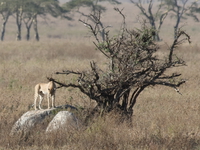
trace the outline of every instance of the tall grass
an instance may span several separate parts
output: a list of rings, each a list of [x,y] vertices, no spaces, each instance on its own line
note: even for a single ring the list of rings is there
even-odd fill
[[[47,135],[37,127],[33,130],[36,131],[28,136],[12,137],[8,136],[13,125],[21,115],[27,111],[32,110],[31,106],[33,103],[34,85],[39,82],[47,82],[46,76],[51,76],[68,81],[73,79],[54,75],[53,73],[57,71],[61,71],[65,69],[74,69],[83,70],[88,69],[90,60],[97,61],[99,65],[103,67],[105,63],[104,57],[95,50],[93,45],[86,43],[67,42],[63,40],[56,40],[48,42],[5,42],[1,43],[0,54],[0,99],[1,103],[0,108],[0,149],[89,149],[93,150],[98,149],[116,149],[120,150],[129,149],[186,149],[200,149],[200,119],[199,115],[200,111],[199,86],[199,79],[200,53],[198,45],[185,45],[179,49],[179,55],[186,60],[187,66],[177,69],[187,80],[186,84],[180,87],[181,95],[177,93],[172,89],[165,87],[154,87],[146,89],[139,97],[134,109],[134,113],[132,127],[128,126],[124,123],[119,123],[115,113],[108,114],[107,116],[96,118],[95,122],[90,122],[78,131],[62,131],[55,134]],[[78,90],[70,88],[57,89],[56,98],[56,105],[70,104],[80,108],[85,108],[81,111],[75,113],[83,123],[88,111],[96,104],[90,100]],[[45,108],[47,103],[44,99],[43,106]],[[162,49],[160,54],[165,53]]]

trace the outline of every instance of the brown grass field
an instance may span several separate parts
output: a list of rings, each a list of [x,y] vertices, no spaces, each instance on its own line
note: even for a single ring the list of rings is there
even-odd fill
[[[129,127],[124,123],[116,123],[117,116],[114,114],[110,114],[103,117],[96,118],[96,121],[78,131],[62,132],[50,135],[46,135],[35,128],[35,133],[27,137],[14,137],[8,136],[13,125],[22,114],[32,109],[34,90],[34,86],[39,82],[47,82],[46,77],[53,76],[63,80],[63,76],[55,76],[54,72],[66,69],[83,70],[87,69],[91,60],[98,62],[99,66],[103,67],[106,61],[100,53],[96,51],[87,31],[76,19],[74,22],[50,18],[47,23],[40,21],[40,26],[41,42],[35,42],[33,38],[28,42],[24,40],[18,42],[14,40],[15,29],[14,19],[8,23],[6,39],[1,43],[0,50],[0,149],[22,149],[39,150],[44,149],[95,150],[161,150],[170,149],[177,150],[181,149],[185,150],[200,149],[200,90],[199,86],[200,82],[200,53],[198,40],[199,34],[199,24],[191,21],[188,23],[182,23],[185,29],[191,35],[192,45],[184,44],[177,51],[178,55],[186,61],[187,66],[175,69],[183,74],[183,77],[187,79],[187,83],[180,87],[182,95],[178,94],[172,89],[159,86],[146,89],[139,97],[135,107],[134,106],[133,127]],[[84,108],[84,111],[75,114],[81,121],[85,116],[88,110],[95,104],[76,89],[68,88],[58,89],[56,96],[56,105],[70,104],[79,108]],[[169,19],[164,26],[161,35],[163,42],[159,43],[162,48],[159,53],[161,55],[166,52],[166,41],[170,46],[170,42],[173,36],[173,31],[168,27],[174,23]],[[133,5],[125,4],[118,7],[123,8],[128,20],[128,26],[133,28],[138,25],[134,23],[137,11],[132,12]],[[104,19],[107,25],[111,24],[115,25],[112,29],[117,29],[120,24],[120,17],[112,11],[111,5],[108,11],[105,15]],[[47,107],[47,101],[44,100],[43,105]],[[73,80],[73,78],[68,79],[64,78],[66,81]],[[77,19],[81,16],[75,15]]]

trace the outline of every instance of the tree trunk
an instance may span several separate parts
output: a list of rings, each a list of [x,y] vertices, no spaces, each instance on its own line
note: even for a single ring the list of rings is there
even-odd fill
[[[17,30],[17,35],[16,40],[19,41],[21,40],[21,32],[22,18],[22,12],[17,12],[16,15],[16,21],[18,32]]]
[[[33,21],[34,25],[35,37],[36,40],[39,41],[39,36],[37,24],[37,16],[35,16]]]
[[[179,15],[175,26],[174,27],[174,39],[178,38],[177,37],[178,29],[180,21],[180,18]]]
[[[178,16],[176,23],[176,25],[174,27],[174,39],[178,38],[177,37],[178,29],[180,21],[180,16]]]
[[[1,41],[5,40],[4,39],[6,29],[6,25],[9,18],[11,14],[11,12],[10,11],[6,12],[4,15],[4,13],[0,14],[2,15],[3,24],[2,22],[1,36]]]
[[[180,9],[182,8],[178,7],[178,6],[177,4],[178,11],[177,9],[176,16],[177,18],[176,23],[174,27],[174,39],[178,38],[177,37],[178,29],[181,18],[183,14],[183,10],[184,10],[183,8],[181,13]]]
[[[30,39],[30,27],[27,27],[27,33],[26,38],[28,42]]]
[[[155,41],[160,41],[159,32],[156,32],[155,37]]]
[[[21,24],[18,24],[17,26],[18,30],[16,39],[17,41],[21,41]]]
[[[3,21],[1,33],[1,41],[5,40],[4,39],[5,32],[6,24],[8,20],[9,16],[7,16],[7,17],[3,19]]]
[[[154,19],[152,18],[154,17],[150,17],[149,20],[153,30],[155,31],[155,35],[153,35],[154,41],[160,41],[159,32],[157,32],[157,30]]]
[[[5,31],[5,22],[3,22],[2,26],[1,37],[1,41],[5,40],[4,39]]]
[[[23,19],[24,23],[26,27],[27,33],[26,34],[26,38],[28,42],[30,39],[30,30],[33,22],[34,16],[34,14],[32,17],[26,18]]]

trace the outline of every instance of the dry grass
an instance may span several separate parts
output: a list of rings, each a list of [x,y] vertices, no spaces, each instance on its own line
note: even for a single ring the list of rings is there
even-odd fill
[[[185,46],[180,49],[180,54],[187,62],[188,66],[176,71],[182,71],[184,77],[189,81],[183,86],[180,89],[183,94],[182,96],[176,93],[173,89],[169,89],[164,87],[154,87],[145,90],[139,98],[134,110],[133,123],[133,127],[129,127],[125,124],[120,124],[116,123],[117,117],[114,113],[102,118],[97,118],[94,123],[89,123],[89,126],[85,127],[79,131],[64,132],[46,136],[36,128],[36,133],[32,134],[28,137],[23,137],[11,138],[9,135],[11,128],[14,123],[22,114],[31,109],[30,106],[33,102],[34,85],[39,82],[46,82],[46,76],[51,76],[53,72],[68,68],[68,69],[75,68],[82,70],[88,68],[90,60],[98,61],[100,65],[104,64],[101,55],[89,44],[67,42],[60,40],[48,42],[5,42],[1,43],[0,56],[0,68],[1,72],[0,77],[0,91],[1,95],[0,99],[1,103],[0,116],[0,149],[78,149],[153,149],[200,149],[200,123],[199,114],[200,110],[199,101],[199,87],[198,89],[200,75],[198,73],[200,55],[198,46]],[[81,94],[79,91],[69,88],[67,89],[58,89],[56,99],[56,105],[69,104],[86,109],[76,114],[82,121],[88,110],[93,104],[86,96]],[[46,101],[44,101],[44,107],[46,107]]]
[[[97,118],[94,123],[90,122],[89,125],[78,131],[65,132],[49,135],[50,136],[43,135],[43,132],[39,132],[39,127],[34,128],[36,132],[27,137],[10,137],[9,134],[13,124],[23,113],[34,108],[29,107],[33,104],[34,85],[39,82],[47,82],[46,76],[56,76],[52,73],[66,69],[75,69],[82,70],[88,68],[90,60],[98,61],[99,66],[103,66],[105,61],[100,53],[94,50],[91,38],[84,38],[86,31],[82,26],[76,22],[72,23],[66,21],[56,22],[57,20],[52,19],[50,24],[41,23],[41,29],[42,42],[23,42],[13,42],[14,28],[14,22],[11,21],[8,25],[9,32],[6,36],[6,41],[1,43],[0,52],[0,91],[1,95],[0,100],[0,149],[30,149],[34,150],[41,149],[84,149],[93,150],[105,149],[128,150],[134,149],[138,150],[183,149],[187,150],[196,149],[200,149],[200,101],[199,97],[200,90],[199,86],[200,82],[199,65],[200,67],[200,53],[198,44],[186,45],[180,48],[179,55],[187,62],[187,66],[178,69],[188,81],[180,89],[182,96],[178,94],[172,89],[165,87],[154,87],[146,89],[139,97],[134,110],[133,123],[133,127],[129,127],[124,123],[116,123],[118,116],[111,114],[101,118]],[[56,96],[56,105],[69,104],[81,108],[85,110],[76,114],[80,120],[84,120],[88,110],[95,104],[77,90],[69,88],[65,89],[58,89]],[[104,18],[107,25],[116,25],[112,28],[117,28],[121,21],[110,8]],[[129,27],[133,23],[134,27],[139,25],[135,22],[136,13],[131,11],[132,7],[129,3],[119,7],[124,9],[126,16],[129,16]],[[170,41],[173,36],[173,32],[167,28],[173,24],[169,19],[163,28],[162,37],[166,37],[165,41]],[[198,33],[197,24],[192,22],[189,26],[184,26],[188,29],[193,41],[197,41]],[[162,51],[158,53],[162,56],[165,51]],[[66,82],[74,79],[69,77]],[[46,107],[46,101],[44,100],[44,107]],[[59,75],[58,78],[63,79]],[[55,24],[58,25],[56,29]]]

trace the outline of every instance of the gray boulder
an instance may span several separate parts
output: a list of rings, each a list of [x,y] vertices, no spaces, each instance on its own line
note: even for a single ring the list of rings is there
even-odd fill
[[[66,130],[73,130],[75,129],[76,131],[79,127],[78,123],[78,119],[74,116],[74,114],[68,111],[60,111],[53,119],[49,124],[46,130],[46,132],[58,131],[56,130],[61,129],[61,131]]]
[[[30,131],[33,127],[35,127],[36,124],[40,124],[43,123],[44,119],[52,113],[55,109],[55,108],[53,109],[39,110],[35,110],[29,111],[23,114],[17,121],[13,126],[11,130],[11,135],[13,135],[17,133],[26,132]]]
[[[70,110],[75,109],[76,111],[76,108],[72,106],[68,105],[64,105],[54,108],[50,109],[38,110],[32,110],[25,113],[19,118],[13,126],[11,130],[10,136],[11,135],[13,135],[17,133],[26,133],[30,131],[37,125],[42,125],[46,124],[46,127],[52,119],[59,111],[66,110],[68,108],[70,108]],[[70,119],[70,113],[68,112],[69,115],[68,115]],[[64,122],[62,118],[62,122],[61,125]],[[71,118],[73,118],[72,115]],[[46,130],[46,129],[47,128],[43,129]],[[63,118],[65,117],[61,117]]]

